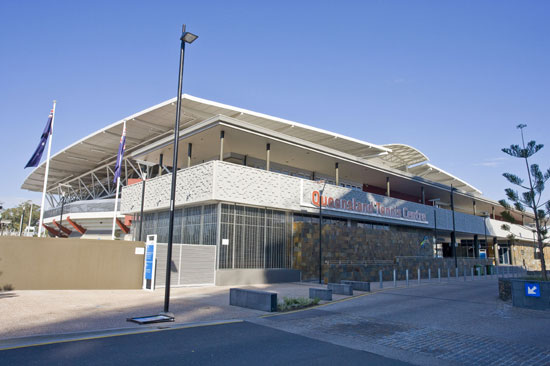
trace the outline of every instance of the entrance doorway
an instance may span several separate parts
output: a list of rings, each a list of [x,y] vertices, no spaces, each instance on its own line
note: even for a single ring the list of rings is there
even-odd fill
[[[498,248],[499,256],[499,263],[504,265],[508,265],[511,264],[510,259],[510,251],[508,246],[503,246],[499,244],[499,250]]]

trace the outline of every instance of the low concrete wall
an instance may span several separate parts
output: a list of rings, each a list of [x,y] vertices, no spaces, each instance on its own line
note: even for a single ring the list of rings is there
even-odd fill
[[[234,288],[230,288],[230,305],[254,309],[263,311],[272,312],[277,311],[277,293],[264,291],[242,289]]]
[[[371,291],[370,288],[370,282],[352,281],[342,280],[341,283],[344,284],[351,285],[353,290],[369,292]]]
[[[512,302],[513,306],[538,310],[550,310],[550,282],[532,280],[510,279],[512,290]],[[540,297],[525,296],[525,283],[533,283],[540,287],[539,289]]]
[[[332,301],[332,290],[328,289],[316,288],[309,288],[309,298],[312,299],[316,299],[328,301]]]
[[[216,286],[239,285],[272,283],[294,282],[300,282],[300,271],[291,269],[223,269],[216,271]]]
[[[353,294],[353,290],[352,285],[346,284],[345,284],[328,283],[327,288],[332,291],[333,294],[347,295],[352,296]]]
[[[50,238],[0,237],[0,287],[9,286],[16,290],[77,289],[138,289],[142,287],[143,267],[144,255],[135,255],[135,248],[144,247],[144,243],[138,242],[103,240],[90,240]]]

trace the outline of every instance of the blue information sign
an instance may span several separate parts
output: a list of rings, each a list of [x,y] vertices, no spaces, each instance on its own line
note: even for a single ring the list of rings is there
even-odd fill
[[[525,295],[531,297],[540,297],[540,283],[530,282],[526,282],[525,285]]]
[[[145,279],[147,280],[151,280],[152,278],[153,269],[154,251],[154,245],[147,245],[146,247],[145,268]]]

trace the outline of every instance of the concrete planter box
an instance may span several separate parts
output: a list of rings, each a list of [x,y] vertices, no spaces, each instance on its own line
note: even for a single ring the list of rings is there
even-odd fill
[[[512,302],[513,306],[538,310],[550,310],[550,282],[548,281],[525,280],[517,279],[510,279],[512,291]],[[531,296],[527,295],[531,292]],[[536,292],[539,296],[535,296]],[[534,289],[536,285],[537,289]]]
[[[254,309],[269,312],[273,312],[277,311],[277,293],[264,291],[252,290],[236,288],[230,288],[230,305]]]

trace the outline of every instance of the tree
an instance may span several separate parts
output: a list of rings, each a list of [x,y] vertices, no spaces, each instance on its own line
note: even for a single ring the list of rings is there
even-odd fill
[[[538,144],[533,140],[525,144],[523,129],[528,126],[522,123],[516,127],[521,131],[522,146],[516,145],[512,145],[508,148],[502,148],[503,152],[515,158],[524,159],[527,171],[528,185],[524,183],[524,180],[518,176],[510,173],[503,173],[503,176],[512,184],[523,189],[520,196],[517,190],[510,188],[505,189],[507,200],[500,200],[499,203],[506,209],[502,214],[504,219],[513,223],[514,220],[510,212],[511,206],[509,202],[511,202],[516,210],[524,212],[527,206],[534,214],[538,250],[540,251],[541,268],[544,279],[548,280],[546,269],[546,264],[544,254],[544,248],[548,245],[544,242],[548,235],[547,225],[550,214],[550,200],[541,203],[543,193],[545,188],[545,184],[550,178],[550,168],[543,172],[539,168],[538,164],[529,165],[529,159],[545,146],[542,144]]]
[[[11,231],[18,233],[20,228],[21,218],[23,215],[23,231],[28,226],[31,201],[25,201],[27,202],[20,203],[19,206],[7,209],[1,213],[1,218],[6,220],[10,220],[11,222],[8,227]],[[40,214],[40,206],[33,204],[32,211],[31,226],[35,226],[38,225],[39,218]]]

